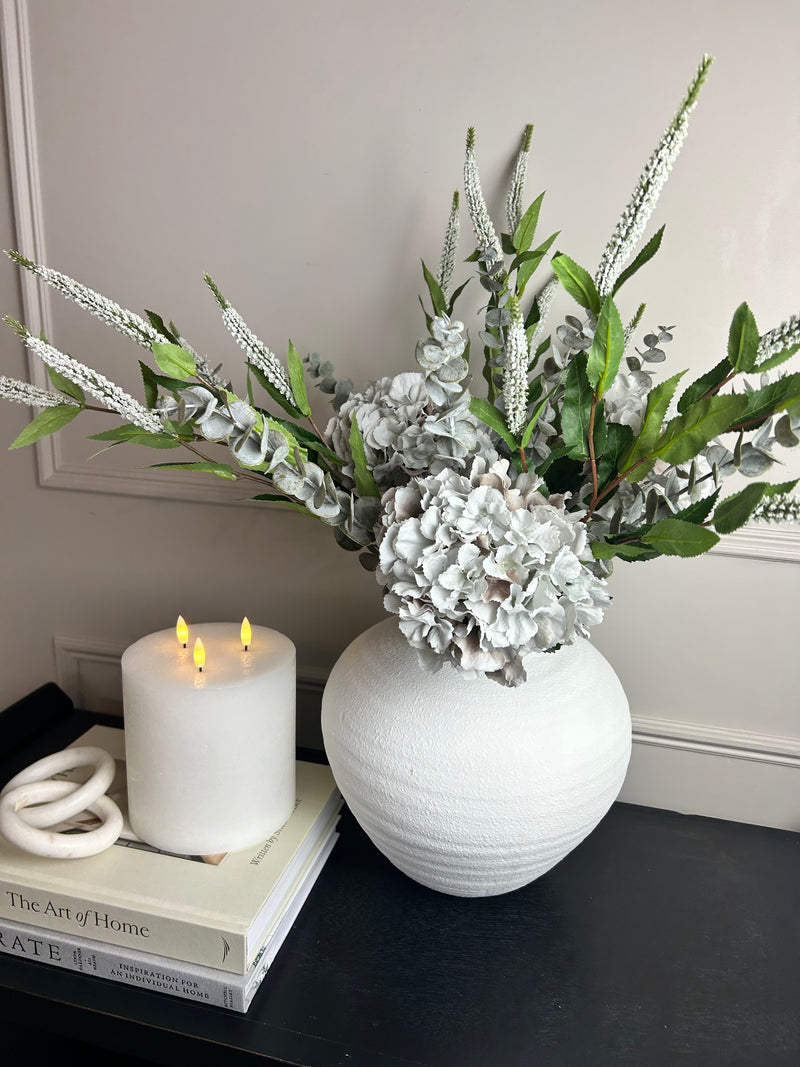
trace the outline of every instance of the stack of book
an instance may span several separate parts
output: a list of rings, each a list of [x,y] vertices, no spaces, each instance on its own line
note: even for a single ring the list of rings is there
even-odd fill
[[[342,800],[328,766],[297,761],[297,805],[286,823],[267,840],[245,850],[222,855],[186,857],[160,852],[136,840],[122,840],[96,857],[56,861],[27,854],[0,837],[0,952],[246,1013],[257,989],[273,961],[335,844]],[[118,775],[108,792],[124,808],[124,731],[97,725],[73,744],[103,747],[117,759]]]

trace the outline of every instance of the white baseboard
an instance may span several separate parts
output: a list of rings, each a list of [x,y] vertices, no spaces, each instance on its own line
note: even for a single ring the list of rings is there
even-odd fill
[[[791,830],[800,830],[800,739],[637,715],[633,721],[633,749],[629,771],[619,799],[630,803]],[[122,714],[120,658],[124,649],[109,643],[87,638],[56,636],[54,640],[58,683],[78,707],[91,711]],[[310,748],[322,749],[319,712],[325,680],[318,672],[302,671],[298,681],[298,744]]]

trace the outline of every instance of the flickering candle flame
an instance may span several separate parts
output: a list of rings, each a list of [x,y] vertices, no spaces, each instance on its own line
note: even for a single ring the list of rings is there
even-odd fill
[[[179,615],[176,626],[176,632],[177,638],[184,648],[187,648],[189,632],[188,626],[182,615]]]
[[[248,618],[245,616],[241,625],[241,640],[245,651],[247,651],[252,639],[252,629]]]
[[[199,671],[202,672],[206,659],[204,646],[200,637],[195,639],[193,654],[194,662]]]

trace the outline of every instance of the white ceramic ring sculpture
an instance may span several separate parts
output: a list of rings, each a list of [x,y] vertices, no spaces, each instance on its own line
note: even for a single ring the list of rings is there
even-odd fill
[[[45,857],[58,858],[78,858],[97,854],[115,842],[123,830],[123,818],[118,806],[104,794],[114,777],[115,767],[113,758],[102,749],[90,747],[63,750],[36,762],[10,780],[0,794],[0,833],[23,850]],[[66,822],[87,809],[102,818],[102,825],[97,829],[79,834],[64,835],[60,831]],[[94,766],[95,771],[86,783],[49,779],[54,773],[86,765]]]

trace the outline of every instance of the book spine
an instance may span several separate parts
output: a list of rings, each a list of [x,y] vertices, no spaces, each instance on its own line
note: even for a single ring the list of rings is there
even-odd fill
[[[128,951],[83,938],[77,938],[7,920],[0,920],[0,952],[29,960],[203,1003],[227,1008],[243,1013],[247,1010],[250,999],[244,978],[237,978],[224,972],[209,973],[213,969],[185,966],[172,959]]]
[[[156,916],[52,891],[44,891],[0,879],[0,918],[31,925],[55,933],[84,937],[128,950],[136,950],[210,967],[241,975],[247,970],[245,933],[226,931],[173,917]]]

